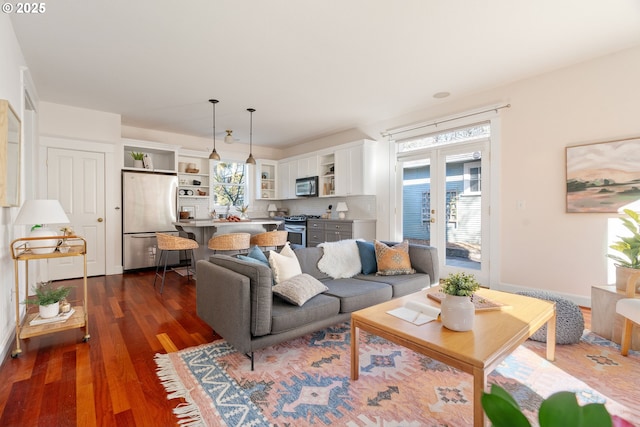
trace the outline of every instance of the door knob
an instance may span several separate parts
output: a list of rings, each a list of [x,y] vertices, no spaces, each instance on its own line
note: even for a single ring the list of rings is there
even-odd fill
[[[436,221],[436,220],[433,216],[430,221],[431,223],[435,223]]]
[[[100,217],[100,219],[99,217],[97,221],[99,222],[103,222],[104,221],[103,218]]]

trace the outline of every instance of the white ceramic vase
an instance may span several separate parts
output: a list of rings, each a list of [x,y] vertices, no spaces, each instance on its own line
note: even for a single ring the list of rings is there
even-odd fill
[[[39,313],[40,317],[45,319],[47,318],[51,318],[57,316],[59,313],[59,302],[57,302],[47,305],[40,305],[39,308]]]
[[[134,159],[134,167],[137,168],[143,168],[143,160],[140,160]]]
[[[449,329],[455,331],[467,331],[472,330],[475,314],[475,307],[469,296],[462,296],[446,295],[441,304],[441,319],[444,326]]]

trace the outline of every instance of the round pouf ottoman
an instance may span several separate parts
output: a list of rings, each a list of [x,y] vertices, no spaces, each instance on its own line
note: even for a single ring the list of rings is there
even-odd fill
[[[544,291],[522,291],[517,294],[555,302],[556,304],[556,344],[573,344],[579,342],[584,332],[584,319],[581,311],[578,305],[571,301],[557,295]],[[529,338],[541,342],[546,342],[547,325],[545,324]]]

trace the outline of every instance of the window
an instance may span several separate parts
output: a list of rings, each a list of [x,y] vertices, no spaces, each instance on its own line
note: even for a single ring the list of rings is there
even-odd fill
[[[481,163],[479,162],[464,163],[464,185],[465,193],[479,193],[481,190]]]
[[[218,209],[228,206],[232,206],[239,207],[247,204],[247,182],[248,166],[243,163],[219,162],[213,165],[212,182],[212,193],[214,206]]]
[[[473,141],[490,137],[490,123],[485,123],[460,129],[450,130],[438,133],[412,138],[398,142],[398,152],[402,153],[440,146],[455,144],[457,143]]]

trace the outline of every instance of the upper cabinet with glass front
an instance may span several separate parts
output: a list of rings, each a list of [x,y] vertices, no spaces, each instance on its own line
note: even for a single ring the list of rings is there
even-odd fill
[[[20,166],[21,162],[20,158],[21,142],[21,122],[16,113],[7,100],[0,100],[0,206],[6,207],[11,206],[20,206]]]

